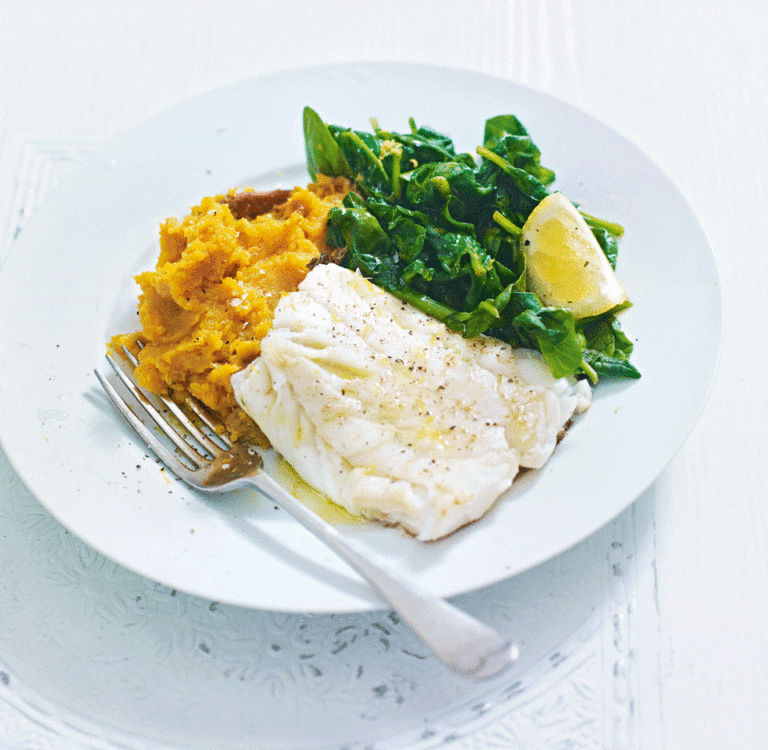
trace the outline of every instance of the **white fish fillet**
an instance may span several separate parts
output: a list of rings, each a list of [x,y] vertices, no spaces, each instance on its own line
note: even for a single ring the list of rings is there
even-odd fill
[[[520,467],[542,467],[555,448],[558,433],[573,414],[586,410],[592,401],[588,383],[555,378],[539,353],[516,349],[489,337],[468,340],[446,329],[441,323],[379,289],[357,273],[333,264],[315,266],[296,292],[286,295],[277,306],[272,329],[263,340],[261,356],[232,380],[238,402],[303,479],[354,514],[401,526],[422,540],[436,540],[481,517],[512,482]]]

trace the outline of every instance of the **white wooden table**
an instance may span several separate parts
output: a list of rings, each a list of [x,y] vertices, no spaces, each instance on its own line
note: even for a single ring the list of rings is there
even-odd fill
[[[540,655],[520,684],[511,685],[488,711],[456,687],[399,682],[386,669],[376,617],[300,618],[228,608],[165,590],[108,562],[67,534],[29,495],[0,453],[0,746],[1,750],[115,748],[263,747],[281,728],[232,722],[217,744],[195,725],[205,710],[205,690],[247,715],[248,702],[269,694],[286,714],[298,716],[290,734],[295,747],[371,747],[560,748],[751,750],[768,747],[768,396],[763,322],[768,318],[768,136],[768,2],[455,2],[284,2],[1,2],[0,12],[0,259],[40,198],[102,143],[185,98],[249,77],[317,62],[392,61],[442,64],[497,75],[557,96],[605,122],[637,144],[670,176],[690,202],[713,246],[720,272],[725,311],[725,332],[719,373],[704,413],[686,443],[652,487],[616,521],[561,557],[467,602],[480,610],[528,609],[520,625]],[[334,651],[341,647],[381,669],[345,704],[361,727],[355,741],[325,735],[314,725],[330,694],[317,691],[324,679],[350,680]],[[318,681],[287,662],[301,658],[301,643],[326,648]],[[284,653],[271,671],[251,660],[258,650]],[[453,701],[457,707],[455,725],[440,711]],[[408,645],[408,634],[394,627],[388,637]],[[249,684],[250,693],[234,693],[235,681]]]

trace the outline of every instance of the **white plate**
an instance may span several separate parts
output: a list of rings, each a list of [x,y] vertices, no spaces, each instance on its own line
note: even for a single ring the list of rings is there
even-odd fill
[[[344,527],[396,567],[445,597],[488,585],[545,561],[602,527],[651,484],[685,439],[702,409],[715,370],[721,332],[721,306],[716,266],[704,233],[680,193],[645,155],[613,130],[561,101],[500,79],[443,68],[402,65],[328,65],[255,79],[217,90],[167,111],[109,145],[35,213],[14,245],[0,276],[0,439],[13,466],[42,504],[66,527],[98,551],[150,579],[212,600],[279,611],[333,612],[358,611],[383,606],[362,581],[322,545],[264,499],[250,493],[218,498],[199,496],[168,476],[135,440],[105,400],[91,371],[102,364],[107,339],[136,325],[136,289],[131,276],[155,265],[158,223],[169,216],[182,216],[204,196],[247,184],[259,188],[307,183],[301,123],[302,107],[312,105],[326,121],[363,128],[374,115],[385,128],[406,129],[409,116],[452,135],[461,151],[480,144],[485,118],[506,112],[517,114],[543,152],[543,163],[557,171],[557,187],[588,211],[622,223],[626,230],[617,271],[636,305],[623,316],[623,328],[637,344],[633,360],[644,375],[639,381],[600,383],[591,410],[574,426],[544,470],[524,476],[483,520],[438,543],[419,544],[395,530],[356,525]]]

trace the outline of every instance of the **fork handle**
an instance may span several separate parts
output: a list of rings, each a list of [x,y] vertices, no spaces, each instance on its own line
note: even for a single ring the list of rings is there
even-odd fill
[[[405,621],[444,664],[458,674],[477,680],[487,679],[499,675],[512,665],[519,656],[519,649],[509,640],[496,631],[445,600],[418,587],[381,563],[354,541],[341,535],[336,528],[324,520],[289,493],[268,475],[264,472],[247,479],[324,542],[370,583],[376,591]]]

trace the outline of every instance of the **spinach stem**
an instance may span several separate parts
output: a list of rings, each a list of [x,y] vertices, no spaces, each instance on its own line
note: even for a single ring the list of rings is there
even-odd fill
[[[394,296],[412,305],[438,320],[443,321],[450,315],[455,312],[453,309],[436,301],[425,295],[403,286],[403,287],[394,288],[388,287],[388,291]]]
[[[392,169],[392,185],[394,198],[397,200],[401,197],[401,184],[400,180],[401,170],[401,152],[399,152],[394,155]]]
[[[505,217],[497,210],[493,215],[493,220],[512,235],[518,237],[522,235],[522,229]]]
[[[476,153],[484,158],[493,162],[498,166],[506,171],[510,169],[512,166],[507,160],[484,147],[480,146],[476,148]]]
[[[581,371],[585,373],[587,377],[593,385],[597,383],[599,378],[598,374],[591,365],[590,366],[583,358],[579,367]]]
[[[581,214],[588,223],[601,228],[618,237],[624,236],[624,229],[619,223],[612,222],[593,216],[582,211],[580,211]]]

